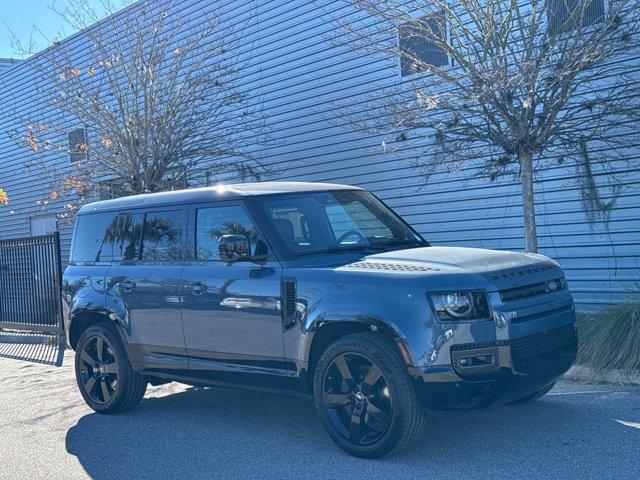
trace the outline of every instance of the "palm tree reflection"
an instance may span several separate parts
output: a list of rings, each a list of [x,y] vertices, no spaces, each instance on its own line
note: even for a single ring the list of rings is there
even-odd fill
[[[114,259],[131,260],[139,258],[148,259],[177,259],[180,255],[180,251],[178,239],[180,235],[180,229],[175,227],[172,219],[161,217],[148,217],[144,223],[144,231],[143,233],[142,215],[116,215],[106,229],[97,252],[95,262],[100,261],[104,254],[105,246],[107,251],[112,253]],[[141,255],[141,240],[144,233],[144,250]]]
[[[233,220],[231,220],[224,223],[216,228],[212,228],[207,232],[208,236],[216,242],[216,246],[198,246],[198,258],[206,260],[213,258],[217,258],[218,254],[217,249],[217,243],[222,236],[231,234],[244,236],[249,240],[250,248],[253,249],[258,238],[257,230],[252,225],[248,226],[243,225]]]

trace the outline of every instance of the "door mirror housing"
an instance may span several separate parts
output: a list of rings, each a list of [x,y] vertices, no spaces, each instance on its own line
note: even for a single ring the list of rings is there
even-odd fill
[[[247,236],[235,234],[230,234],[226,235],[222,235],[219,239],[218,244],[219,258],[225,262],[230,263],[249,258],[250,256],[250,242]]]
[[[218,241],[218,248],[220,259],[227,263],[231,263],[239,261],[248,261],[261,262],[266,260],[268,256],[266,244],[261,239],[256,239],[255,244],[255,252],[252,253],[252,247],[250,239],[246,235],[238,234],[227,234],[220,237]]]

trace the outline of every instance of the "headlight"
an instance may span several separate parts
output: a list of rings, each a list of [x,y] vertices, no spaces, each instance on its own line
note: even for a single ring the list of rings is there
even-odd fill
[[[489,308],[486,293],[479,291],[456,291],[452,292],[444,292],[427,294],[438,319],[442,321],[469,320],[485,320],[490,318]]]

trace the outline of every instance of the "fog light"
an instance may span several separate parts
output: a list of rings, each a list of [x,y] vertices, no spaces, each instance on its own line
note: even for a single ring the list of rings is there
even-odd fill
[[[499,352],[496,346],[478,348],[452,347],[451,354],[452,365],[455,371],[463,377],[467,376],[471,377],[479,375],[494,375],[498,373],[499,369]]]
[[[481,366],[492,365],[494,361],[494,355],[481,355],[477,356],[466,357],[460,358],[459,362],[460,366],[466,367],[477,366]]]

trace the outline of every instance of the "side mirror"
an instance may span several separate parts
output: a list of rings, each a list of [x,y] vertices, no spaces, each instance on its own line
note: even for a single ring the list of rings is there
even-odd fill
[[[218,248],[220,259],[225,262],[230,263],[242,260],[247,260],[251,259],[250,241],[245,235],[229,234],[220,237],[218,241]]]

